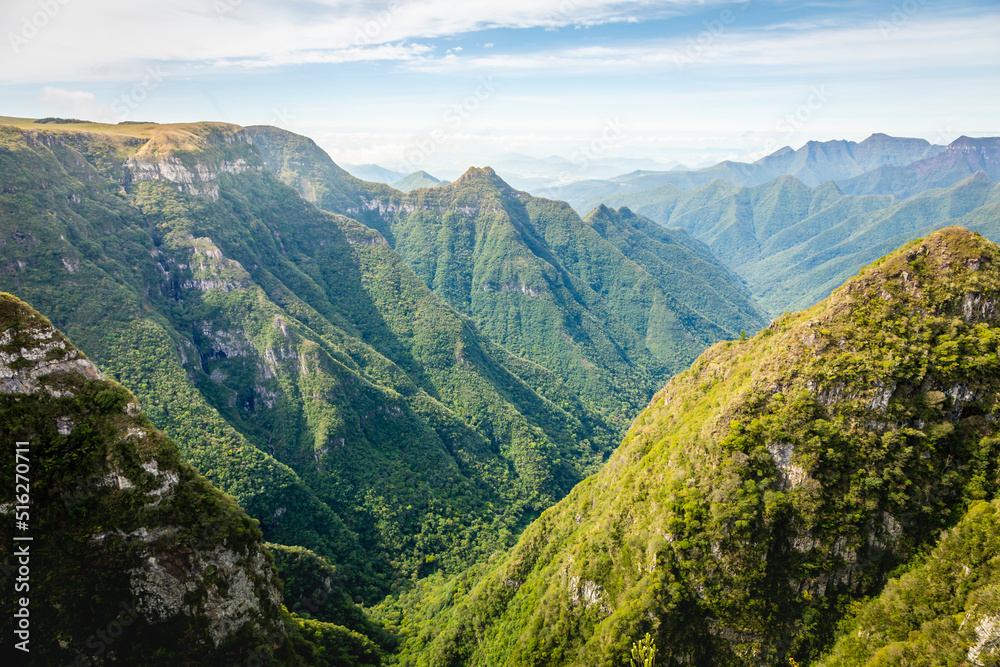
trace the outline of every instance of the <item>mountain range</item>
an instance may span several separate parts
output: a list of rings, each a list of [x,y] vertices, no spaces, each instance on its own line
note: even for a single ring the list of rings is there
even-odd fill
[[[755,298],[771,315],[808,306],[826,295],[865,264],[913,238],[950,225],[960,225],[1000,239],[1000,230],[996,229],[1000,139],[958,139],[939,153],[914,140],[882,141],[881,146],[908,149],[895,153],[860,150],[867,145],[878,146],[875,137],[852,147],[850,142],[810,143],[797,151],[774,155],[747,167],[756,170],[765,162],[780,163],[787,173],[755,185],[740,184],[741,179],[720,177],[688,190],[670,183],[647,190],[595,197],[580,205],[583,210],[595,205],[624,206],[664,226],[680,228],[702,241],[733,270],[745,278]],[[874,164],[876,159],[904,161],[923,150],[935,154],[901,166],[882,166],[854,178],[813,185],[803,181],[803,169],[813,174],[823,166],[829,172],[845,172]]]
[[[216,123],[110,125],[4,118],[0,130],[0,291],[1,404],[11,440],[31,442],[39,477],[39,590],[33,611],[46,638],[41,665],[95,659],[126,664],[495,665],[697,664],[932,664],[993,665],[1000,642],[1000,618],[995,613],[1000,439],[995,434],[1000,248],[969,228],[1000,237],[994,139],[961,140],[946,148],[877,134],[863,142],[813,142],[745,166],[719,165],[747,182],[689,181],[618,193],[584,211],[516,188],[490,167],[471,168],[449,184],[418,171],[397,187],[352,177],[309,139],[277,128]],[[104,618],[135,633],[94,653],[92,620]],[[0,556],[12,564],[10,516]],[[12,516],[15,500],[3,490],[0,512]],[[664,174],[635,173],[643,188]],[[71,544],[69,560],[54,545]]]
[[[509,544],[525,524],[602,464],[635,413],[663,381],[710,343],[766,321],[738,280],[694,240],[650,226],[646,264],[632,262],[564,205],[555,219],[587,240],[572,252],[600,253],[602,265],[576,259],[571,272],[531,225],[520,197],[486,172],[473,171],[463,182],[414,194],[443,192],[458,215],[483,226],[476,251],[456,241],[453,265],[411,267],[390,244],[428,221],[416,219],[404,228],[364,197],[402,193],[352,178],[327,159],[302,163],[298,150],[315,144],[295,135],[217,124],[92,126],[38,125],[25,120],[0,132],[0,225],[5,240],[0,286],[46,312],[103,370],[135,393],[154,423],[174,436],[185,458],[259,521],[269,542],[308,548],[338,566],[339,585],[358,599],[373,601],[418,575],[442,568],[454,572]],[[661,286],[664,257],[678,258],[673,279],[693,280],[694,305],[684,304]],[[633,309],[622,297],[631,280],[648,288],[649,298]],[[677,342],[646,326],[647,321],[672,323],[682,336]],[[361,208],[361,222],[319,210],[308,199],[331,211]],[[304,163],[313,173],[294,177],[305,198],[278,180],[302,173]],[[458,202],[479,203],[483,214],[461,213]]]
[[[378,231],[434,292],[456,310],[471,317],[481,331],[511,351],[556,373],[584,402],[622,429],[659,383],[691,361],[708,343],[760,328],[767,320],[736,274],[724,268],[704,246],[681,232],[663,230],[638,216],[603,214],[583,221],[567,204],[540,199],[508,186],[491,168],[472,168],[450,185],[403,194],[388,187],[351,178],[311,141],[274,127],[251,127],[254,140],[270,169],[322,209],[356,218]]]

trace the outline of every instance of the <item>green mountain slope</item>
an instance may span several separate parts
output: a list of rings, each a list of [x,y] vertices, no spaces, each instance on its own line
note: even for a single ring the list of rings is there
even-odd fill
[[[472,169],[448,186],[404,194],[372,183],[367,189],[352,183],[356,196],[350,205],[334,199],[316,201],[319,206],[354,217],[381,231],[425,283],[454,308],[469,316],[484,333],[514,352],[550,370],[620,433],[668,373],[684,367],[700,350],[716,340],[736,337],[741,329],[757,330],[766,319],[734,274],[720,266],[700,244],[680,235],[660,234],[644,221],[629,213],[607,213],[592,224],[583,222],[565,203],[536,198],[511,188],[490,169]],[[337,181],[328,188],[337,189],[343,181],[329,157],[318,148],[275,128],[253,128],[255,142],[279,157],[268,164],[301,164],[299,172],[278,172],[286,182],[306,194],[301,181],[321,177]]]
[[[7,655],[23,665],[88,664],[228,664],[341,665],[380,664],[379,651],[369,639],[340,625],[292,617],[281,606],[281,585],[256,522],[181,459],[176,445],[146,419],[132,394],[107,378],[40,314],[9,294],[0,294],[0,421],[7,444],[0,454],[0,502],[4,593],[0,605],[6,618],[24,617],[22,637],[8,638]],[[22,641],[23,654],[12,645]]]
[[[824,297],[865,264],[915,237],[955,223],[1000,239],[999,186],[981,172],[945,189],[930,190],[901,201],[889,196],[843,194],[831,183],[812,189],[793,177],[784,176],[751,188],[731,186],[720,181],[686,192],[670,186],[637,194],[612,198],[613,205],[627,205],[667,227],[678,227],[707,244],[714,253],[745,278],[757,300],[772,313],[803,307]]]
[[[103,369],[137,394],[155,424],[174,436],[184,457],[258,519],[269,541],[308,548],[337,566],[339,584],[352,595],[373,601],[412,577],[439,569],[455,571],[508,544],[524,524],[596,468],[614,442],[609,432],[552,373],[492,343],[469,321],[437,298],[375,231],[349,219],[319,211],[269,173],[251,134],[232,125],[191,125],[87,128],[0,128],[0,286],[46,310]],[[318,191],[317,198],[352,198],[352,191]]]
[[[1000,484],[1000,440],[996,436],[1000,330],[1000,247],[961,228],[948,228],[906,246],[870,266],[815,308],[782,317],[749,341],[716,344],[654,397],[608,463],[530,526],[512,551],[488,566],[383,608],[383,618],[396,624],[404,640],[399,665],[626,665],[633,642],[651,632],[659,664],[768,665],[805,664],[831,642],[837,623],[852,602],[879,590],[892,570],[934,544],[941,529],[956,523],[971,500],[994,497]]]

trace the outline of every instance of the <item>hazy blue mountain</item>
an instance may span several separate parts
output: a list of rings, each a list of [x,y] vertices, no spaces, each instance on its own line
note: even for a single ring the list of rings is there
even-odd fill
[[[824,142],[810,141],[797,150],[786,146],[752,163],[725,161],[709,167],[690,171],[640,172],[626,174],[609,179],[588,181],[553,189],[545,195],[569,201],[581,214],[602,203],[609,203],[615,195],[631,193],[672,185],[685,190],[697,188],[718,180],[734,185],[752,186],[761,184],[782,175],[794,175],[808,186],[817,186],[829,180],[837,181],[853,178],[877,169],[904,166],[917,161],[931,158],[944,150],[942,146],[933,145],[922,139],[899,138],[881,134],[874,134],[861,142],[837,140]]]
[[[436,178],[424,171],[417,171],[395,182],[391,183],[391,187],[404,192],[408,192],[415,189],[431,187],[438,187],[446,184],[446,182]]]
[[[935,155],[904,166],[883,166],[851,179],[838,181],[837,185],[841,191],[851,194],[890,194],[900,198],[905,198],[933,188],[947,187],[965,179],[977,172],[982,172],[995,182],[1000,178],[1000,137],[984,138],[971,138],[963,136],[948,145],[945,150]]]
[[[407,174],[385,168],[377,164],[343,164],[343,168],[352,175],[363,180],[388,184],[399,181],[407,176]]]

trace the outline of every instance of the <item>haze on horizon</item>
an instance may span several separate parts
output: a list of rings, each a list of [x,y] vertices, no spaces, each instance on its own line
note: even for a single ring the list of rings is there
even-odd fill
[[[484,165],[515,152],[540,158],[555,154],[574,161],[630,158],[693,165],[725,159],[751,159],[785,145],[797,147],[809,139],[862,139],[876,131],[946,143],[961,135],[1000,135],[996,112],[1000,102],[1000,4],[984,0],[945,2],[922,0],[823,2],[684,0],[621,2],[606,0],[511,0],[504,2],[315,1],[274,4],[258,0],[177,0],[169,5],[143,0],[124,5],[108,0],[13,0],[1,10],[4,40],[0,53],[3,115],[30,117],[63,116],[106,122],[219,120],[243,125],[272,124],[312,137],[340,163],[377,163],[398,171],[422,169],[452,179],[469,164]]]

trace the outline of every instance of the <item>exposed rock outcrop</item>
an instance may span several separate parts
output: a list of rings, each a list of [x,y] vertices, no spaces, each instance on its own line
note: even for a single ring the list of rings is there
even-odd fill
[[[266,659],[286,634],[281,618],[280,584],[255,522],[180,459],[175,445],[149,423],[128,391],[108,380],[43,317],[9,294],[0,294],[0,420],[9,428],[8,440],[25,443],[21,461],[28,497],[11,498],[15,484],[6,484],[0,494],[0,510],[5,516],[0,557],[10,558],[14,520],[15,503],[30,508],[21,534],[31,536],[31,656],[41,664],[69,664],[81,656],[82,664],[134,664],[143,653],[159,652],[176,665],[215,659],[234,665],[241,651],[264,644]],[[117,620],[123,605],[131,611],[128,640],[95,644],[95,631]],[[7,445],[1,462],[4,470],[15,470],[14,454]],[[3,600],[4,614],[13,614],[13,599]]]

